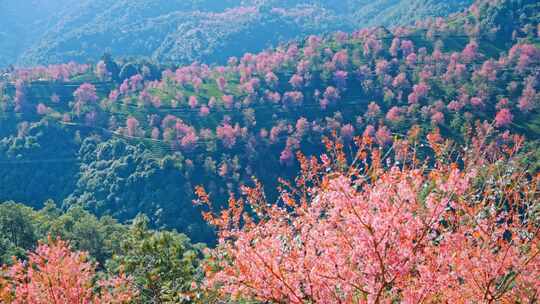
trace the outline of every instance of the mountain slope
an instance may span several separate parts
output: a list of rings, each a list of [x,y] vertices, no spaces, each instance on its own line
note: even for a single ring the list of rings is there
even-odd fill
[[[6,8],[0,11],[0,28],[7,29],[17,24],[17,29],[3,31],[4,51],[0,51],[0,64],[17,62],[24,65],[66,62],[72,60],[83,62],[99,58],[106,50],[117,56],[145,56],[164,62],[190,63],[195,60],[206,62],[223,62],[229,57],[245,52],[256,52],[279,43],[313,34],[318,34],[340,30],[351,31],[362,26],[408,24],[428,16],[443,16],[457,11],[467,6],[472,0],[454,0],[443,2],[432,0],[386,0],[368,1],[364,0],[330,1],[282,0],[173,1],[159,0],[152,1],[106,0],[91,1],[55,0],[46,5],[38,1],[34,4],[3,4]],[[28,20],[19,21],[9,17],[23,13],[28,16]],[[19,37],[25,37],[21,43]]]
[[[318,155],[322,152],[322,137],[335,136],[348,145],[355,136],[369,135],[380,146],[394,152],[408,136],[423,136],[434,133],[453,138],[460,143],[467,143],[473,130],[499,129],[495,138],[501,145],[512,139],[510,132],[527,136],[532,171],[538,172],[538,140],[540,136],[540,82],[538,78],[540,59],[538,28],[540,4],[533,0],[521,1],[508,0],[499,2],[481,1],[465,13],[447,19],[389,31],[379,28],[367,28],[351,34],[337,33],[320,37],[313,36],[256,54],[246,54],[222,67],[197,64],[161,67],[146,63],[138,65],[107,61],[94,66],[63,65],[13,71],[2,85],[6,87],[0,103],[0,177],[0,201],[12,198],[38,206],[49,196],[66,206],[81,205],[99,215],[110,215],[125,222],[140,212],[147,214],[155,226],[173,228],[189,233],[196,240],[207,240],[211,234],[192,205],[194,186],[204,185],[216,199],[223,201],[241,185],[250,184],[254,175],[267,186],[269,198],[276,198],[275,185],[278,177],[294,177],[298,168],[297,151]],[[421,153],[428,156],[432,152],[421,149]]]

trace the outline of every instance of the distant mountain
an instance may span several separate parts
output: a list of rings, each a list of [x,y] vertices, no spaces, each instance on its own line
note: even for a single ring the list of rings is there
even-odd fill
[[[195,60],[207,62],[224,62],[228,57],[248,52],[256,52],[279,43],[311,34],[318,34],[340,30],[351,31],[364,26],[408,24],[428,16],[443,16],[460,10],[469,5],[472,0],[452,0],[443,2],[435,0],[330,0],[326,1],[288,0],[127,0],[61,0],[35,1],[9,1],[0,3],[0,66],[12,63],[24,65],[65,62],[71,60],[83,62],[97,60],[106,50],[116,56],[142,56],[165,62],[189,63]]]
[[[316,156],[323,153],[322,138],[339,136],[347,145],[356,136],[369,135],[382,147],[397,149],[405,138],[437,134],[454,139],[461,144],[471,144],[469,135],[483,123],[482,129],[492,126],[498,130],[497,144],[509,142],[509,132],[526,136],[527,161],[535,173],[540,169],[540,55],[538,27],[540,4],[537,0],[480,0],[467,11],[444,19],[387,31],[368,29],[349,35],[341,33],[306,38],[259,53],[240,55],[225,66],[209,66],[197,63],[181,66],[156,64],[142,60],[113,60],[109,57],[96,64],[68,64],[15,70],[0,77],[0,200],[15,200],[40,208],[48,198],[65,208],[81,205],[98,215],[110,215],[124,223],[140,213],[148,215],[154,227],[173,228],[188,234],[196,241],[212,241],[213,234],[200,217],[200,207],[193,206],[194,186],[204,185],[218,202],[225,202],[230,193],[237,193],[238,185],[250,185],[254,175],[264,184],[269,198],[277,198],[276,183],[279,177],[292,181],[298,170],[297,151]],[[184,35],[170,35],[170,48],[159,49],[160,54],[179,54],[193,38],[223,37],[227,42],[214,41],[219,57],[253,43],[253,37],[272,37],[271,33],[288,34],[287,28],[310,29],[310,23],[319,24],[313,14],[298,14],[298,6],[283,3],[281,11],[259,3],[247,3],[256,8],[231,8],[226,12],[197,12],[200,26],[191,28],[184,24]],[[117,24],[133,37],[151,37],[150,31],[166,30],[167,18],[155,17],[151,27],[141,20],[140,27]],[[328,17],[339,12],[330,2],[325,2]],[[265,18],[269,22],[253,31],[256,18]],[[229,27],[216,27],[220,32],[204,30],[227,20]],[[201,44],[190,49],[194,54],[207,49]],[[426,158],[432,153],[428,150],[420,149]],[[233,31],[234,26],[242,26],[242,31]],[[176,12],[178,16],[196,13]]]
[[[34,42],[41,37],[44,31],[56,24],[62,15],[57,13],[60,9],[72,6],[77,1],[71,0],[50,0],[46,1],[34,0],[27,0],[25,1],[0,1],[0,66],[15,62],[23,50],[27,49]]]

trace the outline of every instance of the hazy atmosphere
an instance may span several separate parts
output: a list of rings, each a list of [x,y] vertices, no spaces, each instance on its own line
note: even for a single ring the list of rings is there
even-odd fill
[[[0,304],[224,303],[233,304],[398,303],[537,303],[540,299],[540,5],[537,0],[107,0],[0,0]]]

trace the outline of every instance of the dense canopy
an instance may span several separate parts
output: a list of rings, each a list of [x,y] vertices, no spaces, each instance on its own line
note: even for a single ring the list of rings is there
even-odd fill
[[[342,28],[343,23],[365,20],[360,10],[348,9],[362,3],[368,12],[381,3],[393,21],[403,16],[413,23],[406,13],[391,13],[405,7],[419,16],[433,8],[431,1],[418,1],[418,7],[398,1],[318,1],[308,4],[292,1],[244,1],[241,8],[236,1],[171,1],[159,8],[146,1],[131,1],[123,6],[110,5],[96,20],[108,20],[116,30],[124,20],[115,14],[141,14],[138,25],[114,32],[86,18],[84,9],[95,10],[101,1],[67,4],[56,16],[75,8],[81,13],[58,28],[70,48],[91,52],[63,54],[62,44],[48,43],[23,55],[38,59],[53,54],[76,61],[29,67],[9,67],[0,74],[0,201],[17,201],[0,204],[0,291],[0,302],[15,303],[16,299],[48,299],[44,273],[55,273],[64,286],[58,291],[90,303],[109,303],[113,298],[138,303],[469,303],[532,303],[539,300],[540,267],[538,185],[540,162],[540,2],[532,0],[477,0],[465,11],[443,18],[423,18],[411,26]],[[124,37],[114,42],[131,49],[153,50],[159,42],[139,34],[163,25],[173,47],[158,48],[165,56],[145,52],[140,58],[97,53],[101,31]],[[227,19],[242,24],[242,29],[227,27],[232,33],[209,37],[205,26],[180,24],[169,29],[170,23],[183,14],[194,14],[202,25],[214,26]],[[277,47],[264,49],[252,35],[269,36],[264,28],[290,33]],[[216,44],[177,42],[191,35]],[[323,23],[333,32],[316,35],[294,26],[302,25],[320,34]],[[249,46],[254,50],[227,49],[227,45]],[[224,58],[212,58],[214,49],[223,49]],[[463,1],[449,2],[444,7],[459,7]],[[52,253],[51,264],[39,258]],[[85,273],[77,281],[73,277],[73,271]],[[84,48],[70,40],[91,43]],[[177,50],[188,46],[191,56]],[[61,30],[74,25],[76,32]]]

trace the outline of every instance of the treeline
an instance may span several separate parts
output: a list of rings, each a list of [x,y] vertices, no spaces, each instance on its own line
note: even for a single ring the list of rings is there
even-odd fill
[[[252,301],[265,303],[446,302],[536,302],[539,297],[540,248],[538,222],[538,185],[540,117],[538,25],[540,4],[533,0],[478,0],[468,11],[450,18],[423,22],[414,27],[365,29],[351,34],[340,32],[323,37],[313,36],[264,52],[231,58],[225,66],[198,64],[157,70],[155,79],[150,66],[116,62],[106,57],[95,65],[68,64],[11,71],[9,77],[15,91],[1,96],[0,159],[2,181],[0,194],[41,208],[46,197],[54,197],[59,206],[49,203],[40,211],[11,203],[7,204],[3,242],[5,266],[0,274],[0,299],[11,304],[17,296],[33,299],[49,294],[42,283],[56,272],[71,278],[84,269],[85,299],[89,302],[172,302]],[[66,84],[85,79],[65,100],[52,91],[35,100],[32,81]],[[196,241],[206,240],[214,249],[205,250],[177,232],[157,231],[153,228],[176,228]],[[112,83],[107,95],[94,86],[93,80]],[[10,266],[10,254],[23,258]],[[202,218],[216,228],[217,238]],[[34,294],[19,286],[31,286]],[[30,193],[35,201],[23,199]],[[72,243],[55,240],[57,236]]]
[[[467,144],[478,121],[492,123],[499,131],[527,135],[527,147],[537,153],[537,140],[540,133],[538,68],[540,64],[537,23],[539,4],[534,1],[507,1],[497,3],[479,1],[467,11],[447,19],[428,20],[413,27],[363,29],[353,33],[340,32],[324,36],[313,36],[260,53],[231,58],[226,65],[214,66],[198,63],[187,66],[161,66],[142,61],[122,61],[106,56],[95,65],[65,64],[14,70],[9,76],[15,90],[2,96],[2,163],[4,183],[0,184],[4,197],[38,205],[51,196],[65,208],[78,203],[99,215],[112,215],[120,221],[129,220],[139,212],[147,213],[153,227],[176,228],[198,241],[212,241],[211,233],[192,204],[194,186],[202,184],[223,203],[231,193],[239,194],[239,187],[252,184],[255,176],[266,185],[269,197],[277,199],[276,182],[279,177],[293,178],[298,168],[297,151],[318,155],[323,151],[321,141],[324,136],[337,135],[349,146],[357,135],[370,135],[380,145],[391,147],[411,129],[425,135],[434,130]],[[55,87],[77,83],[68,94],[60,94]],[[108,91],[91,83],[111,83]],[[34,81],[50,83],[51,87],[32,85]],[[530,162],[538,163],[533,154]]]
[[[137,55],[165,62],[189,64],[193,61],[225,63],[228,57],[247,52],[257,52],[280,43],[309,35],[337,31],[352,31],[363,26],[409,24],[430,16],[444,16],[456,12],[470,4],[472,0],[459,0],[443,3],[436,1],[369,1],[361,0],[339,1],[307,1],[303,0],[287,1],[280,0],[250,1],[229,0],[217,2],[213,1],[159,1],[151,3],[124,0],[113,3],[103,0],[97,1],[81,1],[64,0],[53,3],[26,3],[4,2],[0,8],[3,13],[0,28],[4,29],[0,34],[0,66],[16,62],[27,65],[58,63],[74,60],[80,62],[97,61],[105,48],[117,56]]]
[[[48,201],[42,209],[37,210],[20,203],[8,202],[0,203],[0,265],[5,268],[15,263],[20,259],[24,260],[41,244],[53,247],[60,240],[67,241],[71,250],[87,252],[89,261],[102,276],[129,276],[137,290],[132,291],[140,303],[184,303],[184,294],[192,289],[191,284],[202,279],[201,263],[205,246],[201,244],[192,244],[188,237],[174,231],[159,231],[151,230],[148,225],[148,218],[140,214],[128,224],[120,224],[110,216],[98,218],[80,207],[74,207],[64,211],[57,208],[54,202]],[[2,278],[4,269],[0,268],[0,289],[2,289]]]
[[[205,219],[218,229],[218,245],[211,249],[191,244],[186,236],[175,232],[148,230],[148,219],[141,214],[129,225],[121,225],[109,217],[99,219],[77,206],[61,213],[51,202],[39,211],[11,202],[0,204],[0,253],[18,255],[22,260],[8,260],[0,270],[0,300],[6,303],[72,302],[87,301],[109,304],[118,303],[269,303],[299,302],[326,303],[336,300],[346,303],[390,301],[447,300],[452,302],[497,300],[515,302],[534,302],[539,299],[540,231],[538,227],[538,175],[531,175],[527,163],[519,152],[525,139],[521,136],[498,133],[491,125],[477,125],[470,145],[460,145],[434,132],[424,137],[413,131],[399,143],[399,153],[389,156],[368,134],[355,139],[354,157],[350,161],[342,141],[325,139],[326,153],[319,158],[299,156],[302,169],[294,183],[282,182],[279,203],[267,201],[261,184],[242,188],[243,196],[230,198],[228,208],[204,213]],[[211,197],[202,187],[197,187],[197,203],[213,208]],[[420,161],[417,148],[424,140],[434,159]],[[93,250],[105,260],[104,264],[96,264],[92,255],[80,250]],[[503,282],[492,286],[490,282]]]

